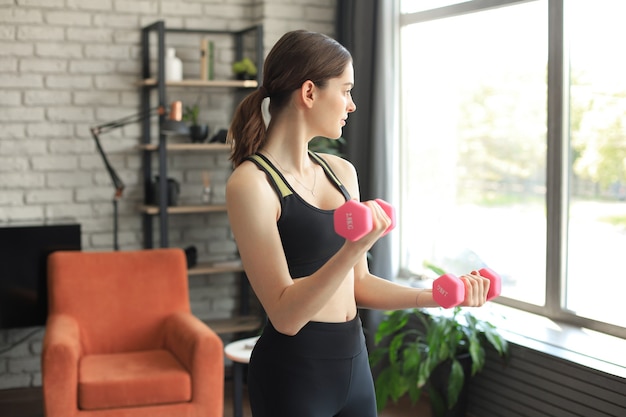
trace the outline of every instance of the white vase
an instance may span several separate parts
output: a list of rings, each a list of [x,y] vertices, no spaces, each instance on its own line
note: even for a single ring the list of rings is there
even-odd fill
[[[165,67],[165,77],[166,81],[178,81],[182,80],[182,61],[176,57],[174,48],[166,48]]]

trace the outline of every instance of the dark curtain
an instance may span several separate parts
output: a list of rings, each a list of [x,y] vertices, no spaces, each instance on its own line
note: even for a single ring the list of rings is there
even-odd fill
[[[361,200],[381,198],[397,207],[398,200],[396,170],[398,157],[396,150],[398,140],[397,105],[397,27],[398,11],[397,0],[337,0],[337,18],[336,39],[352,53],[355,75],[355,87],[353,91],[353,97],[358,110],[351,114],[343,133],[346,143],[344,151],[346,158],[354,164],[358,172],[361,196]],[[381,239],[371,250],[370,265],[371,273],[390,280],[397,272],[395,251],[398,231]],[[378,322],[379,314],[366,311],[361,313],[364,320],[366,332],[371,335]]]

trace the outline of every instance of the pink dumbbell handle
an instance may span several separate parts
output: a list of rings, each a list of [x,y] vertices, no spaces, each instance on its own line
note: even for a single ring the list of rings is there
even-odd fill
[[[478,271],[480,275],[490,280],[490,287],[487,296],[488,301],[499,296],[501,293],[501,277],[494,271],[489,268],[484,267]]]
[[[356,241],[360,239],[372,230],[373,226],[372,210],[366,205],[356,200],[350,200],[336,210],[334,214],[335,231],[340,235],[345,238],[352,241]],[[376,202],[385,212],[391,218],[391,225],[384,231],[383,236],[395,227],[396,222],[395,211],[392,205],[378,198]]]
[[[445,308],[450,308],[461,304],[465,297],[465,285],[461,279],[452,274],[444,274],[435,280],[433,284],[433,299],[441,306]],[[486,298],[488,301],[499,296],[501,292],[501,277],[495,272],[488,268],[482,268],[477,272],[482,276],[490,280],[490,287]]]
[[[396,224],[396,219],[395,208],[389,203],[381,199],[374,199],[385,212],[390,219],[391,220],[391,224],[389,226],[385,231],[382,236],[386,235],[388,233],[395,228]]]

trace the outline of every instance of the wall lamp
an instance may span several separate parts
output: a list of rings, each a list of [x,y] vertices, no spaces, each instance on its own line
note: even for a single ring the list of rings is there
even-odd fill
[[[172,101],[168,114],[166,107],[160,106],[132,115],[128,116],[90,128],[91,133],[96,145],[97,149],[110,176],[115,190],[114,195],[112,200],[114,213],[113,225],[114,231],[113,246],[114,250],[119,250],[118,235],[118,202],[122,197],[125,185],[109,161],[101,144],[99,136],[132,123],[137,123],[156,115],[168,117],[161,122],[160,130],[161,134],[170,135],[189,135],[189,129],[187,124],[182,121],[182,101]]]

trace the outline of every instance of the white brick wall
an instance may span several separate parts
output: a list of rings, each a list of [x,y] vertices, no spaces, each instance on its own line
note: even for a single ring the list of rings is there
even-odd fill
[[[237,29],[256,23],[264,23],[266,52],[285,31],[300,28],[334,34],[335,0],[153,0],[131,1],[99,0],[0,0],[0,227],[17,222],[38,223],[72,216],[82,227],[83,250],[109,250],[112,246],[112,186],[89,132],[89,127],[138,112],[139,91],[135,84],[140,74],[140,27],[162,19],[171,27]],[[128,187],[120,204],[120,243],[123,251],[142,247],[141,215],[135,209],[142,199],[143,191],[140,156],[135,147],[139,142],[139,125],[134,125],[103,135],[101,139],[111,161]],[[231,259],[237,254],[225,214],[170,216],[170,245],[180,247],[197,245],[201,260]],[[40,385],[39,357],[44,328],[0,331],[0,389]],[[182,183],[181,200],[199,198],[202,170],[211,170],[217,201],[224,201],[224,185],[230,171],[226,153],[201,155],[176,154],[169,157],[169,175]],[[193,312],[202,318],[229,317],[238,307],[236,280],[232,273],[214,276],[192,278],[190,282]],[[228,125],[234,103],[229,91],[178,92],[185,102],[193,102],[200,96],[201,116],[210,126],[212,133]],[[226,73],[232,60],[232,50],[219,50],[216,71]],[[194,53],[196,41],[167,37],[181,44],[180,57]],[[183,61],[186,74],[198,73],[197,63]],[[155,245],[160,234],[155,229]]]

